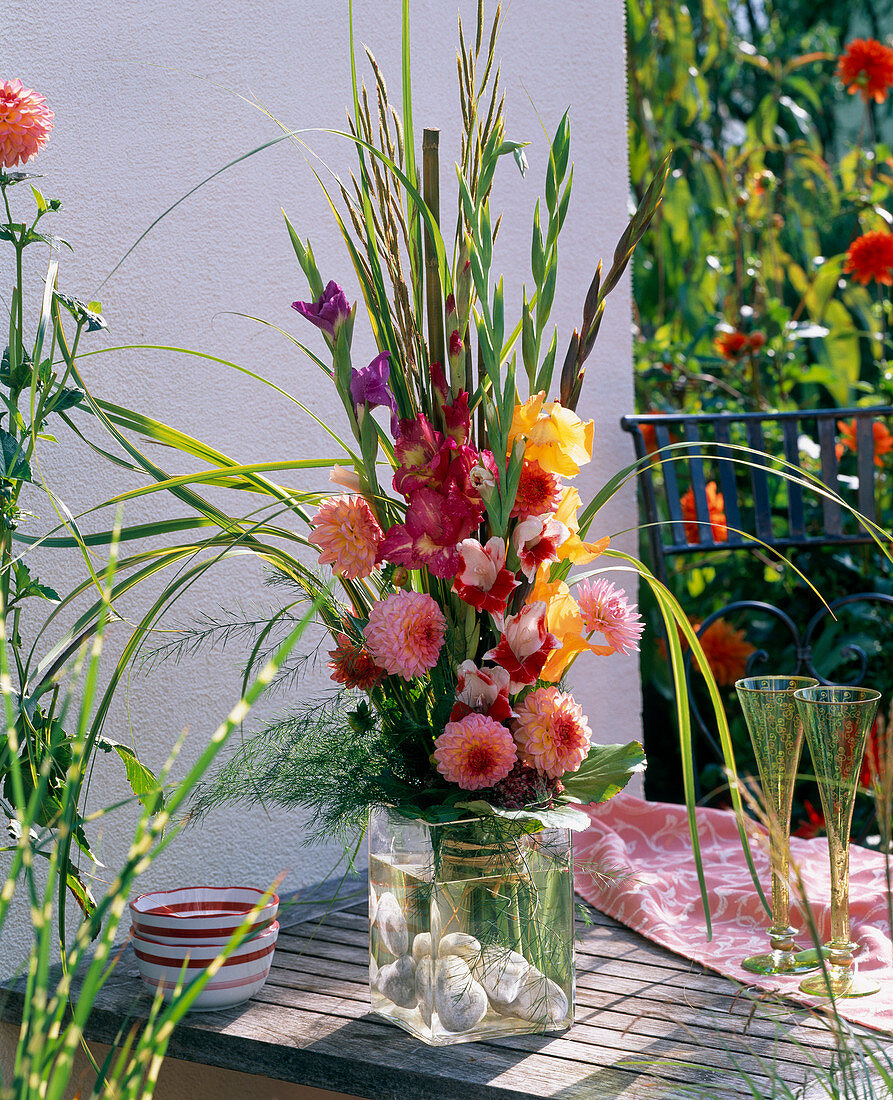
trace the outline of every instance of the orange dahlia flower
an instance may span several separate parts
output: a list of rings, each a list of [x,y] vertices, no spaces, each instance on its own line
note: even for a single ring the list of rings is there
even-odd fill
[[[893,85],[893,49],[874,39],[855,39],[848,44],[844,54],[839,58],[837,74],[849,93],[854,94],[859,93],[866,103],[873,100],[881,104],[886,99],[887,89]]]
[[[879,467],[883,466],[882,456],[893,451],[893,434],[879,421],[875,421],[872,425],[874,444],[874,464]],[[841,439],[836,448],[836,453],[839,461],[846,449],[857,453],[856,420],[847,421],[838,421],[837,427],[841,433]]]
[[[553,779],[562,777],[565,773],[577,771],[588,753],[591,741],[591,730],[581,708],[570,694],[561,692],[555,687],[539,688],[527,695],[517,709],[517,722],[514,729],[515,738],[523,757],[531,762],[538,771]]]
[[[723,495],[717,491],[715,481],[709,481],[706,486],[706,494],[710,528],[713,540],[717,542],[727,541],[728,535]],[[680,500],[683,517],[685,521],[685,532],[687,541],[694,544],[700,543],[699,532],[701,528],[696,512],[693,489],[689,488]]]
[[[876,230],[864,234],[853,241],[848,250],[845,264],[843,269],[844,273],[851,273],[855,281],[866,285],[872,280],[885,285],[893,285],[893,231]]]
[[[320,549],[319,562],[332,566],[333,572],[351,579],[361,579],[370,575],[375,567],[378,550],[384,535],[366,500],[360,496],[342,495],[326,499],[309,522],[313,530],[307,539]]]
[[[0,83],[0,166],[8,168],[25,163],[40,151],[46,142],[53,125],[54,114],[48,107],[44,97],[31,89],[25,88],[19,79]]]

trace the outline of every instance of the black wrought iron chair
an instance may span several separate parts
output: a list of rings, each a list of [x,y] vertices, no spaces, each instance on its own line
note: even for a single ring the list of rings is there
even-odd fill
[[[874,658],[884,658],[882,639],[893,646],[893,589],[881,566],[883,556],[867,528],[845,506],[844,501],[886,532],[893,523],[893,433],[893,406],[770,413],[720,414],[648,414],[622,417],[620,426],[632,435],[637,458],[652,457],[640,476],[641,503],[649,540],[651,569],[665,583],[671,570],[727,562],[729,553],[757,555],[768,568],[783,555],[796,557],[808,578],[820,554],[854,552],[854,566],[864,557],[864,588],[823,604],[805,585],[794,615],[783,611],[770,597],[771,585],[743,600],[735,600],[704,618],[696,631],[701,638],[719,618],[754,630],[756,645],[747,662],[746,675],[773,670],[811,675],[825,683],[862,683]],[[693,714],[699,730],[718,761],[722,758],[714,734],[703,718],[691,689],[690,654],[686,666]],[[778,476],[784,462],[793,470],[795,481]],[[827,623],[835,624],[830,637],[825,637]],[[835,494],[822,495],[822,484]],[[892,549],[893,538],[881,536]]]

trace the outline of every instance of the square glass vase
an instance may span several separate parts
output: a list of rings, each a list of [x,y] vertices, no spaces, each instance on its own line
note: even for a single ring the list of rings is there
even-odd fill
[[[560,828],[526,832],[531,823],[491,817],[435,825],[403,816],[390,809],[376,809],[370,818],[369,835],[370,989],[373,1011],[426,1043],[439,1046],[522,1033],[563,1031],[573,1023],[575,988],[573,864],[571,832]]]

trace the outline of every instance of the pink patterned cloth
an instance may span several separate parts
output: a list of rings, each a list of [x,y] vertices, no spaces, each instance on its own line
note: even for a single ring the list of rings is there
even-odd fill
[[[658,943],[741,983],[778,992],[804,1005],[820,1003],[798,991],[799,978],[762,977],[741,969],[740,963],[745,957],[768,950],[768,919],[756,895],[743,854],[734,815],[728,811],[697,809],[697,822],[713,924],[713,940],[707,938],[685,806],[648,802],[623,793],[602,806],[588,807],[593,826],[575,836],[576,890],[596,908]],[[853,938],[863,946],[858,958],[858,970],[882,983],[879,994],[837,1002],[841,1016],[860,1025],[893,1033],[893,968],[883,855],[853,846],[850,861],[850,913]],[[822,940],[830,939],[830,874],[826,840],[791,838],[791,858],[798,864]],[[604,885],[578,865],[582,863],[598,868],[627,869],[632,873]],[[759,840],[751,845],[760,881],[769,892],[769,860]],[[791,924],[804,930],[807,923],[794,905]],[[808,933],[799,938],[804,947],[809,946]]]

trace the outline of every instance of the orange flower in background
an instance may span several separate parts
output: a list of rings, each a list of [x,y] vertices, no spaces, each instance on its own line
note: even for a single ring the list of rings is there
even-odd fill
[[[837,74],[850,94],[860,94],[866,104],[873,99],[879,104],[885,101],[888,87],[893,86],[893,49],[874,39],[855,39],[848,44],[844,54],[839,58]]]
[[[725,619],[719,618],[706,629],[699,640],[705,654],[710,669],[717,683],[721,685],[729,685],[745,676],[748,657],[755,652],[755,647],[747,641],[743,629],[736,629]]]
[[[572,477],[579,473],[580,467],[591,460],[594,437],[594,421],[584,423],[573,411],[564,408],[557,400],[544,405],[545,394],[543,390],[515,408],[509,438],[509,450],[517,436],[526,436],[525,459],[538,462],[543,470],[562,476]]]
[[[715,542],[726,542],[728,535],[723,496],[717,491],[715,481],[709,481],[706,486],[706,495],[711,535]],[[699,543],[699,532],[701,528],[696,512],[693,488],[689,489],[680,499],[685,526],[686,541],[695,544]]]
[[[766,338],[762,332],[756,331],[749,335],[739,330],[721,330],[714,340],[714,346],[718,353],[728,361],[735,362],[749,352],[755,352],[764,346]]]
[[[54,114],[48,107],[44,97],[31,89],[25,88],[19,79],[0,83],[0,167],[9,168],[25,163],[40,151],[46,142],[53,125]]]
[[[880,468],[884,465],[882,456],[893,451],[893,436],[882,422],[874,420],[872,427],[874,442],[874,464]],[[838,421],[837,425],[842,437],[835,448],[838,461],[847,450],[857,453],[856,420],[848,421]]]
[[[853,241],[848,250],[843,272],[852,275],[855,281],[866,285],[872,280],[884,285],[893,285],[893,231],[875,230],[864,234]]]

